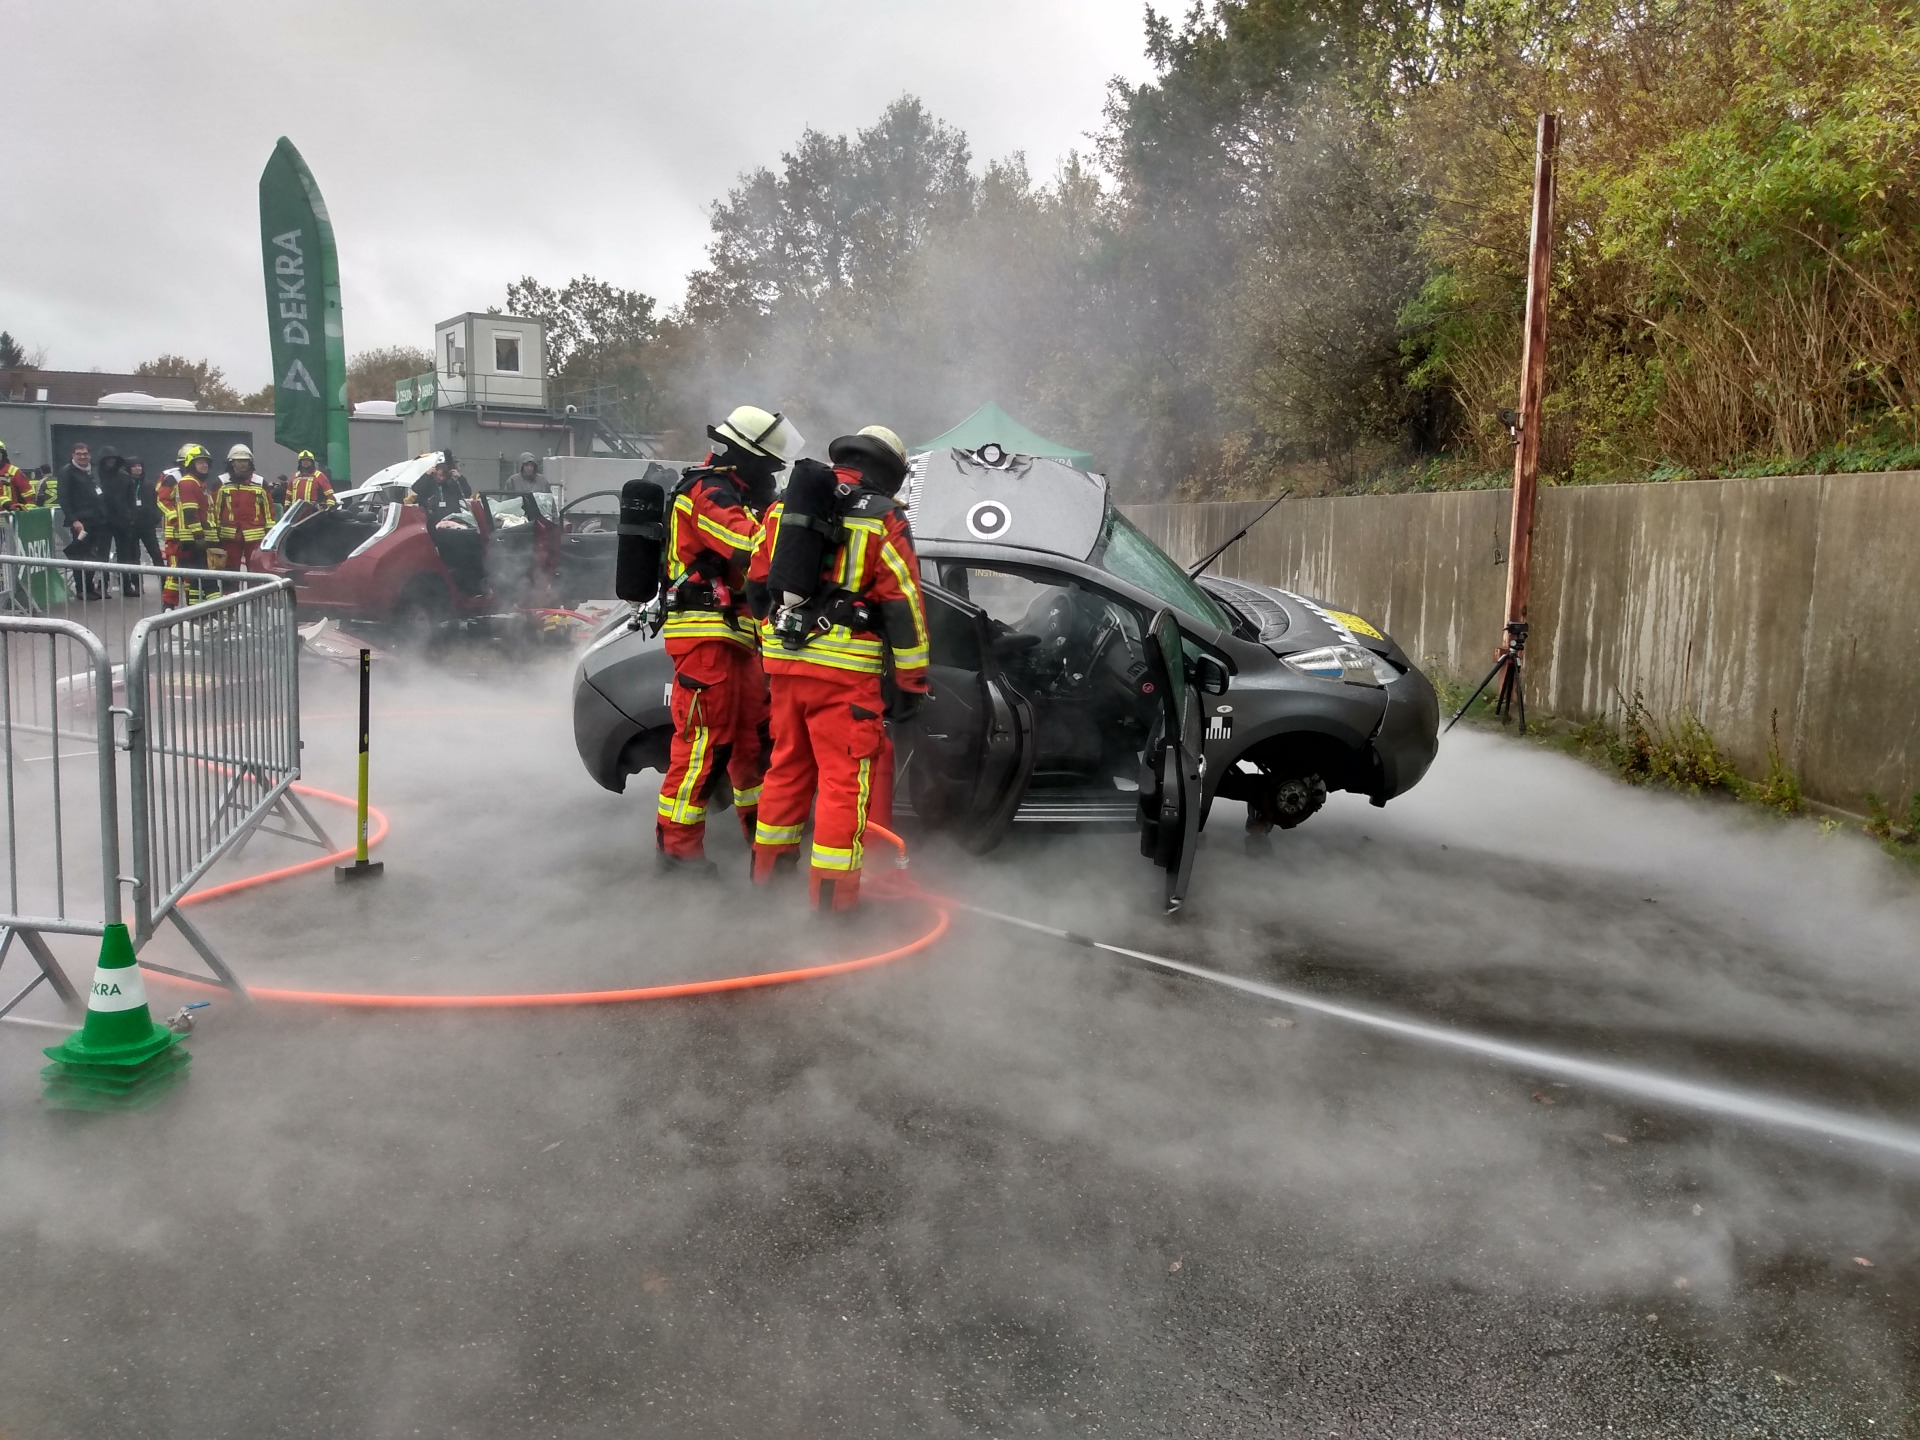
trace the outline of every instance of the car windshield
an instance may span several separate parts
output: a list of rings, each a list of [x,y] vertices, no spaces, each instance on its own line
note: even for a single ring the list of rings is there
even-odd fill
[[[1102,533],[1091,558],[1093,564],[1218,630],[1229,631],[1233,625],[1218,603],[1188,577],[1186,572],[1117,509],[1110,507]]]

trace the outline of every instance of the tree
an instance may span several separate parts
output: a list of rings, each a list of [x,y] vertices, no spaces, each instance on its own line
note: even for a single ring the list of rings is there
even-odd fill
[[[507,311],[544,323],[549,371],[560,383],[561,395],[591,413],[602,415],[621,429],[634,432],[650,429],[655,422],[655,388],[649,376],[650,352],[660,334],[653,298],[636,290],[627,290],[583,274],[556,290],[527,275],[507,287]]]
[[[832,292],[855,292],[875,300],[893,286],[903,266],[940,224],[956,222],[971,211],[976,192],[966,135],[934,118],[916,97],[902,96],[852,140],[807,129],[794,149],[783,154],[781,174],[764,168],[745,174],[726,199],[712,207],[709,266],[690,277],[687,313],[703,320],[770,314],[788,304],[818,301]]]
[[[242,397],[227,381],[221,368],[206,360],[195,361],[176,354],[164,354],[153,360],[141,362],[135,369],[135,375],[187,379],[190,383],[190,396],[200,408],[218,410],[237,410],[242,408]]]
[[[0,369],[26,368],[33,363],[23,345],[19,342],[7,331],[0,330]]]
[[[258,390],[240,398],[238,409],[252,413],[272,413],[275,408],[275,386],[271,383],[267,383]]]
[[[346,374],[348,404],[369,400],[390,400],[394,398],[396,383],[432,371],[435,367],[434,356],[425,349],[407,346],[388,346],[358,353],[348,362]]]

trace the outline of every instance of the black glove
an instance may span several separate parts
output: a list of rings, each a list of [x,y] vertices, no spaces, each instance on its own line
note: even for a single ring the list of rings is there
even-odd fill
[[[914,719],[925,700],[929,698],[929,691],[897,689],[886,709],[886,718],[896,725],[908,723]]]

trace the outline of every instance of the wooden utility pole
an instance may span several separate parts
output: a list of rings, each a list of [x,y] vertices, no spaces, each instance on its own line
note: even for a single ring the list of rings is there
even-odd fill
[[[1541,415],[1547,347],[1548,300],[1551,277],[1557,116],[1544,112],[1538,116],[1536,159],[1519,403],[1515,428],[1515,455],[1503,642],[1492,669],[1449,723],[1449,730],[1498,676],[1501,681],[1494,709],[1501,717],[1513,709],[1523,735],[1527,726],[1521,659],[1528,639],[1531,559],[1542,425]]]
[[[1530,592],[1531,555],[1542,427],[1541,416],[1547,348],[1548,297],[1551,279],[1557,116],[1547,113],[1539,115],[1519,404],[1519,422],[1515,457],[1505,614],[1507,626],[1527,623]]]

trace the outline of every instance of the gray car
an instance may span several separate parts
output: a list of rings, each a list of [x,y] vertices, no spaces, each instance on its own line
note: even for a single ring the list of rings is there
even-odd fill
[[[1314,814],[1332,789],[1362,793],[1381,806],[1422,778],[1437,752],[1438,704],[1433,687],[1393,641],[1359,617],[1285,590],[1212,576],[1193,579],[1112,505],[1105,477],[989,446],[917,456],[904,491],[919,553],[931,643],[930,700],[895,736],[897,818],[950,833],[976,852],[994,846],[1014,825],[1140,828],[1143,851],[1165,870],[1169,909],[1183,899],[1197,835],[1217,795],[1246,802],[1250,831],[1294,827]],[[642,609],[611,621],[584,653],[575,678],[575,742],[589,772],[604,788],[622,792],[630,774],[667,765],[672,671],[652,614]]]

